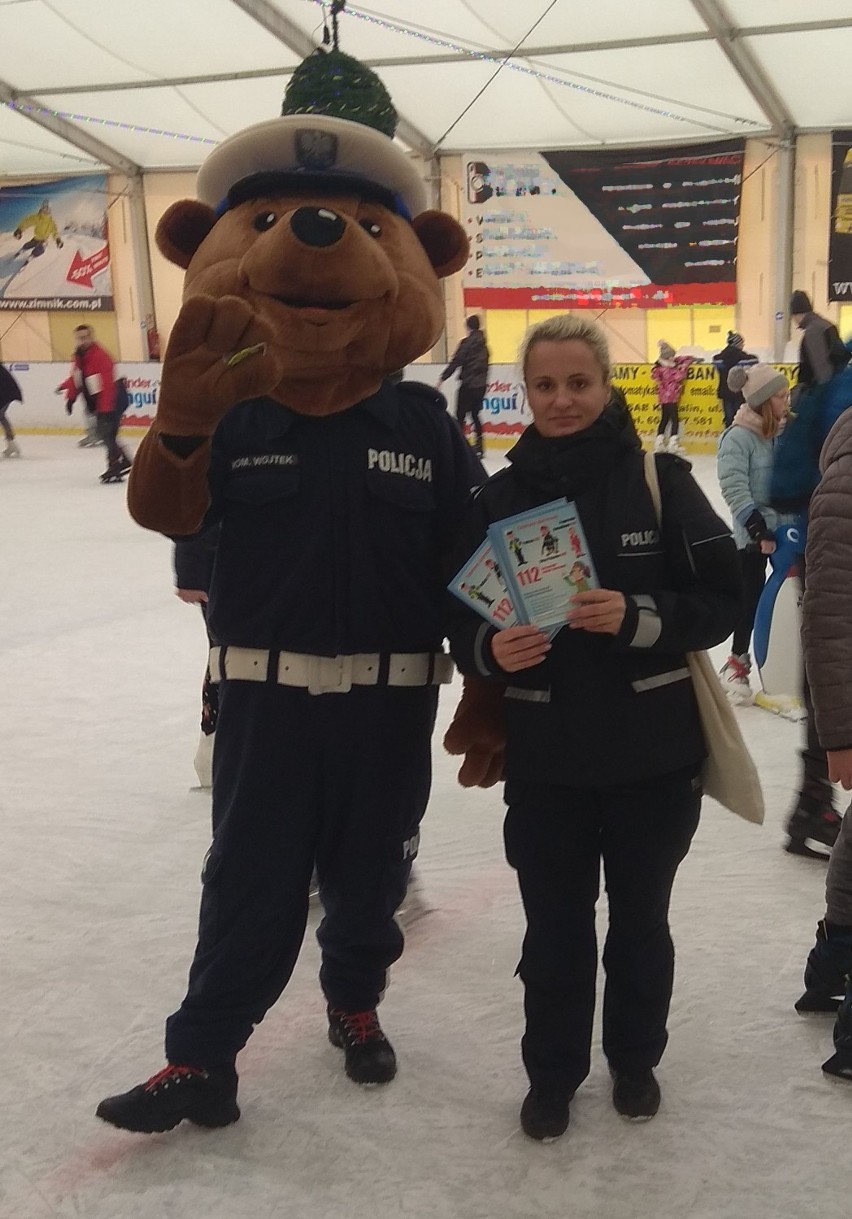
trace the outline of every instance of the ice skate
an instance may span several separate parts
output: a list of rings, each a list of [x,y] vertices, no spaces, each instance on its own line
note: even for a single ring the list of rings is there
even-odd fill
[[[662,452],[666,450],[666,437],[662,434],[657,434],[654,440],[653,451],[656,453]]]
[[[100,482],[104,484],[111,483],[122,482],[124,478],[130,471],[132,463],[123,453],[118,460],[110,464],[100,477]]]
[[[745,706],[753,704],[754,696],[750,686],[749,677],[751,669],[751,661],[747,654],[739,656],[731,654],[720,671],[720,679],[727,697],[735,705]]]
[[[363,1084],[380,1084],[390,1082],[396,1074],[397,1066],[394,1050],[381,1029],[375,1009],[358,1012],[349,1012],[328,1007],[328,1017],[329,1025],[328,1034],[331,1044],[344,1050],[346,1075],[355,1082]]]
[[[670,437],[666,449],[666,451],[671,454],[682,457],[685,456],[685,451],[680,442],[679,436],[677,433],[673,433]]]
[[[798,805],[788,820],[786,828],[789,838],[785,848],[788,852],[811,858],[826,859],[831,848],[836,840],[840,829],[841,817],[829,802],[821,803],[811,797],[800,796]]]
[[[801,1015],[836,1014],[846,992],[848,975],[852,974],[852,926],[842,926],[821,920],[817,926],[816,941],[808,956],[804,974],[805,992],[795,1004],[796,1011]]]
[[[145,1082],[125,1093],[104,1099],[96,1108],[96,1116],[121,1129],[142,1133],[166,1132],[185,1120],[209,1128],[226,1126],[240,1119],[240,1111],[236,1101],[238,1078],[235,1068],[229,1065],[206,1069],[170,1064]]]
[[[7,458],[20,457],[21,455],[20,449],[15,440],[11,439],[7,443],[2,454]]]

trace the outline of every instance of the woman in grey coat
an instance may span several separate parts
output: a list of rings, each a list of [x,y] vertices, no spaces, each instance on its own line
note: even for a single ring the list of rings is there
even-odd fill
[[[852,790],[852,410],[847,410],[832,428],[821,456],[822,480],[811,501],[807,550],[808,581],[803,606],[803,644],[818,736],[827,753],[830,780]],[[821,1067],[825,1073],[852,1082],[852,942],[852,818],[845,816],[831,854],[826,883],[826,916],[818,925],[816,942],[808,958],[805,973],[806,991],[795,1007],[802,1014],[838,1011],[834,1033],[835,1053]]]
[[[751,665],[749,650],[757,605],[764,586],[767,557],[775,551],[774,531],[795,518],[780,515],[769,506],[770,486],[777,436],[783,428],[789,405],[789,388],[785,376],[768,365],[757,364],[750,366],[736,366],[727,374],[730,391],[744,393],[744,402],[720,440],[717,461],[717,472],[723,496],[731,513],[743,580],[743,603],[740,619],[733,636],[731,652],[720,674],[725,690],[732,702],[745,706],[753,701],[749,680]]]

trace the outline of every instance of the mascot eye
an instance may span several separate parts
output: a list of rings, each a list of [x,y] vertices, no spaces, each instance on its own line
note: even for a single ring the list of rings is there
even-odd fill
[[[373,237],[378,238],[382,232],[382,228],[377,222],[369,220],[360,220],[361,227]]]
[[[269,212],[257,215],[253,222],[253,226],[257,231],[262,232],[266,231],[272,227],[276,222],[278,218],[275,212]]]

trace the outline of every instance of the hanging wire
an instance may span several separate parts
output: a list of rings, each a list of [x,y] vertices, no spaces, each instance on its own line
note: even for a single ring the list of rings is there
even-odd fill
[[[439,149],[446,138],[490,86],[510,59],[512,59],[520,48],[555,6],[558,0],[551,0],[546,9],[499,64],[488,80],[465,107],[453,122],[435,143],[435,148]]]

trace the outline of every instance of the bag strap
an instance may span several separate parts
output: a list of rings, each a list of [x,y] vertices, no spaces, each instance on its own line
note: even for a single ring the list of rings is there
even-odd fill
[[[654,508],[657,519],[658,526],[662,526],[662,499],[655,453],[649,449],[644,455],[644,474],[646,483]]]

